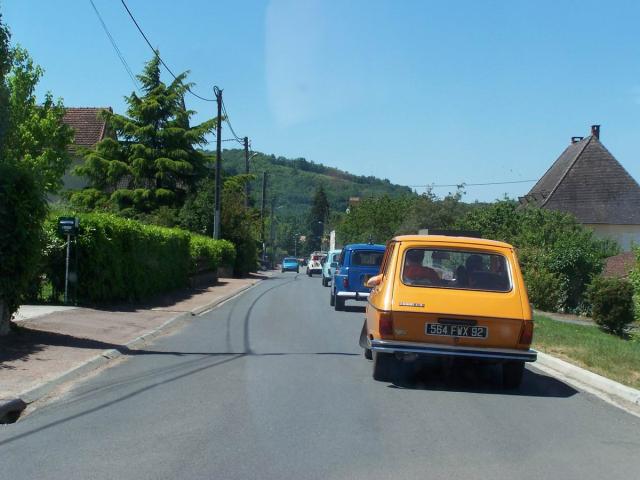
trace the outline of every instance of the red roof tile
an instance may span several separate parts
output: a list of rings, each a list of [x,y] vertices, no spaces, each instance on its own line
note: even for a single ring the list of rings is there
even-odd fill
[[[104,120],[99,115],[102,110],[107,110],[112,111],[111,107],[71,107],[67,109],[62,121],[74,129],[74,146],[91,147],[104,138],[106,125]]]
[[[627,252],[607,258],[604,265],[603,276],[608,277],[626,277],[635,265],[636,261],[635,252]]]

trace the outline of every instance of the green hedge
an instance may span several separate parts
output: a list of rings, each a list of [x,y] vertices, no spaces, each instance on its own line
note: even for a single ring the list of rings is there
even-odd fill
[[[5,334],[9,326],[9,319],[24,299],[37,269],[42,244],[41,227],[47,211],[44,197],[32,174],[25,168],[19,165],[0,163],[0,334]]]
[[[212,238],[192,233],[190,236],[190,248],[191,264],[190,273],[194,274],[204,269],[214,271],[219,267],[225,266],[228,267],[233,266],[236,255],[236,250],[233,244],[226,240],[213,240]]]
[[[141,300],[155,294],[186,286],[190,275],[195,273],[198,264],[204,264],[205,268],[214,270],[219,266],[232,265],[236,253],[233,245],[225,241],[217,241],[178,229],[148,225],[114,215],[101,213],[78,214],[80,221],[80,233],[78,237],[78,273],[77,298],[80,303],[101,303],[105,302]],[[63,289],[65,247],[64,241],[56,232],[58,214],[49,217],[45,225],[47,244],[44,254],[43,276],[52,282],[54,298],[59,296]],[[72,285],[71,292],[76,292]]]

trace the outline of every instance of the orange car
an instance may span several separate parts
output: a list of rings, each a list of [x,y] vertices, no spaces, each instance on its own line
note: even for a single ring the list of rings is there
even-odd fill
[[[428,235],[397,236],[388,243],[379,274],[369,280],[368,286],[372,288],[366,309],[366,318],[360,339],[366,357],[373,360],[373,377],[377,380],[390,381],[395,374],[400,362],[411,362],[423,357],[465,358],[502,364],[503,386],[516,389],[521,383],[525,362],[536,361],[537,353],[529,348],[532,341],[533,329],[532,313],[514,248],[507,243],[476,238]]]

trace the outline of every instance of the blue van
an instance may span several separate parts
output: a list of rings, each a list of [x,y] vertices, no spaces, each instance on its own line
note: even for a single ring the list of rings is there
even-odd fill
[[[351,244],[345,246],[337,259],[335,267],[336,269],[332,283],[331,290],[330,303],[337,311],[344,310],[345,301],[349,299],[358,300],[364,300],[368,298],[370,289],[365,285],[369,278],[378,274],[380,269],[385,250],[385,245],[369,244]]]

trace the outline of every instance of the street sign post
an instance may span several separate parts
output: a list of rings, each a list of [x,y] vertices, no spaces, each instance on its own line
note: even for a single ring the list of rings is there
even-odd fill
[[[79,219],[76,217],[59,217],[58,222],[58,233],[66,237],[67,240],[66,245],[65,277],[64,303],[68,305],[68,294],[69,272],[70,251],[71,237],[78,235],[79,225]],[[77,282],[77,271],[76,273],[76,280]]]

